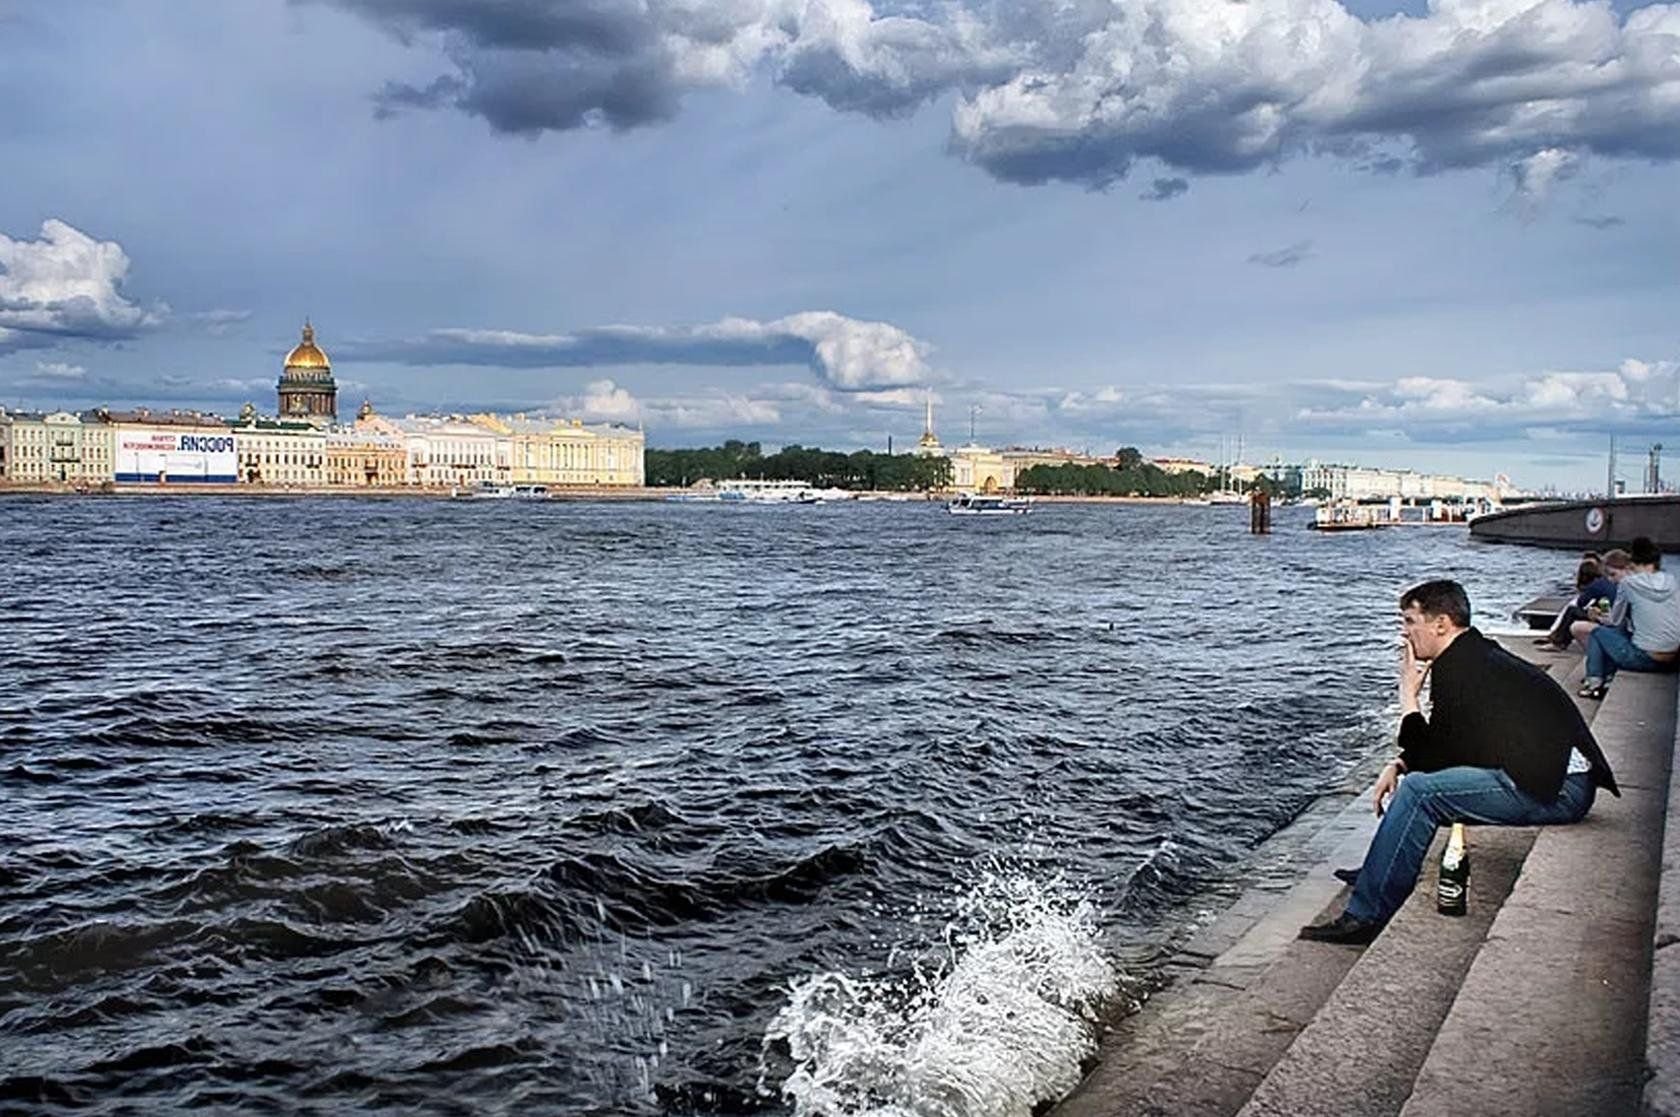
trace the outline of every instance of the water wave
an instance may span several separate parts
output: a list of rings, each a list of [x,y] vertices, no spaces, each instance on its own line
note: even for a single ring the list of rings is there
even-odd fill
[[[777,1089],[799,1117],[1030,1117],[1039,1104],[1060,1097],[1078,1083],[1083,1061],[1095,1052],[1100,1005],[1117,991],[1121,977],[1100,946],[1094,907],[1057,880],[1042,884],[1028,877],[986,875],[963,900],[945,933],[945,953],[907,975],[875,976],[827,972],[798,981],[765,1034],[767,1068],[789,1062]]]

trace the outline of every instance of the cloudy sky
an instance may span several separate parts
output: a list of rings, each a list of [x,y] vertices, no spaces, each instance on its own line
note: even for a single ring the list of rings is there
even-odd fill
[[[167,404],[230,411],[248,399],[271,409],[280,360],[307,314],[334,362],[344,411],[368,396],[384,411],[524,408],[645,424],[653,445],[697,445],[728,437],[852,448],[913,441],[930,391],[945,441],[1029,444],[1217,455],[1240,437],[1250,460],[1276,455],[1417,466],[1576,488],[1600,483],[1611,434],[1630,459],[1652,441],[1680,442],[1680,5],[1533,0],[1439,0],[1431,5],[1327,0],[241,0],[0,0],[0,405]]]

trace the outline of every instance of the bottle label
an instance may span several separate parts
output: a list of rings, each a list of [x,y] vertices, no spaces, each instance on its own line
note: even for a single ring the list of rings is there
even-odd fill
[[[1459,912],[1466,907],[1465,887],[1462,882],[1451,880],[1443,879],[1438,881],[1437,888],[1437,905],[1439,910]]]

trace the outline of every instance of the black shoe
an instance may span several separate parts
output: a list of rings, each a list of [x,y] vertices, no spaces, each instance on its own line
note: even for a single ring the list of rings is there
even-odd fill
[[[1332,875],[1337,879],[1348,885],[1352,885],[1356,884],[1359,876],[1360,868],[1339,868],[1333,870]]]
[[[1352,917],[1345,913],[1328,922],[1302,927],[1297,937],[1304,940],[1353,945],[1370,944],[1382,929],[1382,925]]]

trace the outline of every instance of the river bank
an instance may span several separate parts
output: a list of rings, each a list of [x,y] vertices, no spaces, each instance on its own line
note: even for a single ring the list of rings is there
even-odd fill
[[[1177,954],[1161,995],[1111,1030],[1093,1072],[1056,1111],[1057,1117],[1106,1117],[1118,1113],[1180,1117],[1430,1117],[1439,1113],[1604,1115],[1680,1112],[1680,964],[1661,954],[1680,922],[1680,840],[1673,823],[1676,694],[1673,676],[1622,674],[1603,703],[1580,702],[1624,789],[1621,799],[1602,796],[1585,823],[1565,828],[1472,828],[1471,915],[1454,921],[1434,913],[1431,867],[1408,904],[1370,948],[1337,947],[1295,940],[1298,927],[1340,909],[1346,891],[1329,870],[1359,862],[1374,826],[1368,801],[1358,794],[1322,827],[1309,811],[1287,831],[1311,831],[1304,870],[1287,889],[1253,887]],[[1571,692],[1581,676],[1580,658],[1547,655],[1519,636],[1505,646],[1546,666]]]

